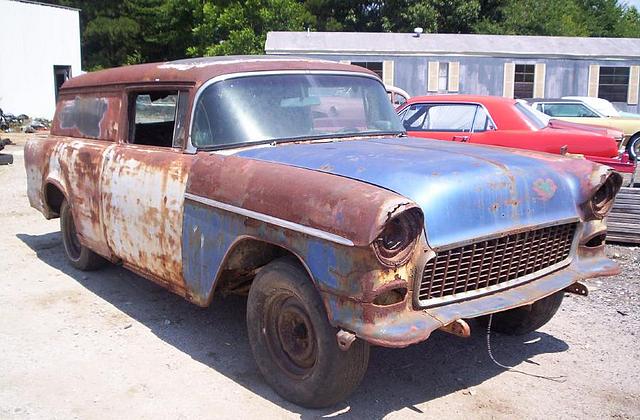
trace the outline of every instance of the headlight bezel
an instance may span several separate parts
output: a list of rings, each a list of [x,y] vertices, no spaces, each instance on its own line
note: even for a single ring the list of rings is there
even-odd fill
[[[623,180],[621,175],[613,170],[608,176],[604,183],[599,186],[583,206],[588,218],[594,218],[600,220],[606,217],[611,210],[614,203],[616,194],[618,193],[622,185]]]
[[[405,264],[411,257],[423,230],[423,215],[419,208],[411,208],[403,212],[388,219],[378,235],[372,243],[372,247],[377,258],[384,266],[393,268]]]

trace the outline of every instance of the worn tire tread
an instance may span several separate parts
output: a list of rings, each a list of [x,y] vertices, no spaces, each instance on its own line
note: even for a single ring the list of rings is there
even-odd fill
[[[71,258],[68,251],[64,233],[67,228],[66,224],[67,212],[71,212],[71,207],[66,199],[64,199],[61,204],[60,209],[60,224],[63,240],[63,246],[67,259],[73,267],[83,271],[94,271],[104,266],[107,261],[102,257],[83,245],[81,247],[80,257],[76,259]]]
[[[310,408],[321,408],[331,406],[345,399],[360,383],[366,371],[369,357],[369,344],[361,340],[356,340],[347,352],[339,350],[336,337],[337,329],[329,324],[324,305],[313,283],[306,272],[294,258],[283,257],[266,265],[256,277],[250,290],[247,307],[247,320],[250,342],[256,362],[266,381],[283,397],[299,405]],[[266,347],[260,348],[260,337],[256,337],[260,327],[253,322],[261,308],[258,304],[260,298],[259,294],[269,288],[270,276],[275,273],[295,283],[293,287],[297,296],[304,299],[305,304],[311,311],[322,315],[321,319],[315,319],[310,313],[318,341],[325,340],[330,354],[326,355],[332,362],[326,364],[326,369],[317,369],[311,381],[288,378],[272,360]]]

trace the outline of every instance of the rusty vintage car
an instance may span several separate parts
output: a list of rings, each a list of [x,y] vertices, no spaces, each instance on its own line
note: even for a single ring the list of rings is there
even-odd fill
[[[95,269],[106,261],[120,264],[201,306],[209,306],[215,293],[248,293],[246,318],[250,344],[258,366],[266,381],[284,397],[303,406],[322,407],[342,400],[358,385],[367,367],[370,346],[403,347],[426,340],[437,328],[463,336],[469,335],[468,318],[492,319],[495,330],[515,334],[530,332],[546,323],[557,310],[566,291],[586,293],[579,280],[618,273],[617,264],[604,256],[605,219],[621,181],[619,175],[591,161],[529,151],[408,138],[377,76],[366,69],[332,62],[278,57],[228,57],[195,59],[104,70],[70,79],[62,86],[50,137],[31,140],[24,146],[30,204],[49,218],[60,217],[63,245],[70,263],[80,270]]]

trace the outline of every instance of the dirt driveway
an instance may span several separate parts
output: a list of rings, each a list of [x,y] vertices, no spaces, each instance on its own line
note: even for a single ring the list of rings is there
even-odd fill
[[[487,354],[486,333],[472,323],[473,336],[465,340],[437,332],[426,342],[402,350],[374,349],[364,382],[346,403],[328,410],[304,410],[281,399],[263,382],[250,353],[244,322],[245,299],[237,297],[217,298],[209,309],[201,309],[115,265],[94,273],[79,272],[65,263],[57,220],[47,221],[27,204],[22,153],[23,136],[12,135],[18,145],[6,147],[16,157],[13,166],[0,166],[0,256],[2,269],[0,295],[0,418],[189,418],[313,418],[325,416],[348,418],[569,418],[640,418],[640,247],[610,246],[608,252],[624,266],[622,276],[588,282],[592,293],[586,298],[568,295],[558,315],[538,332],[517,338],[495,335],[492,340],[494,355],[501,362],[536,375],[562,377],[558,382],[509,372],[493,364]]]

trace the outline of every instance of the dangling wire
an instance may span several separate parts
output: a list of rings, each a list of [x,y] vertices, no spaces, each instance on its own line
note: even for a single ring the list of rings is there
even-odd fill
[[[561,383],[566,382],[566,376],[562,375],[553,377],[549,376],[539,375],[533,374],[519,370],[512,366],[508,366],[501,363],[496,360],[492,352],[491,347],[491,329],[493,314],[491,314],[488,321],[486,338],[488,354],[491,360],[498,366],[511,372],[518,373],[529,376],[549,380],[555,382]]]

